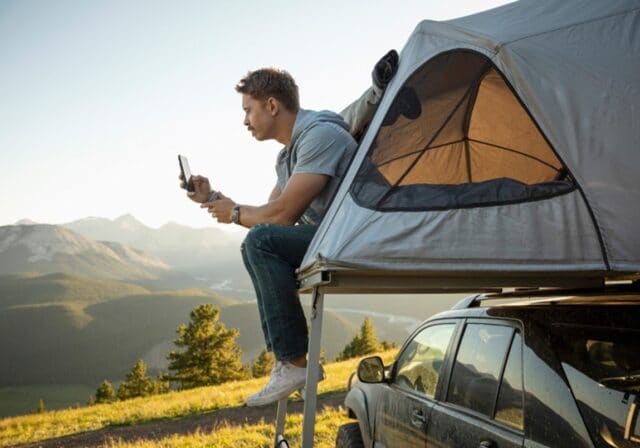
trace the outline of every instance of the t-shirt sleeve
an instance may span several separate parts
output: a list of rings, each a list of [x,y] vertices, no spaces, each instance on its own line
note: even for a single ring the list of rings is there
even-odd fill
[[[341,130],[329,124],[319,124],[310,129],[302,136],[297,149],[297,160],[292,174],[308,173],[323,174],[333,177],[336,173],[337,168],[344,153],[347,145],[346,139],[342,134]]]

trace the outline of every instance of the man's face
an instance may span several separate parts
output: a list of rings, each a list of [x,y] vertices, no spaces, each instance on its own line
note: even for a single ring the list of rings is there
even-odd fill
[[[268,101],[257,99],[247,94],[242,94],[242,106],[245,113],[244,124],[252,134],[254,138],[260,141],[274,138],[275,118],[268,106]]]

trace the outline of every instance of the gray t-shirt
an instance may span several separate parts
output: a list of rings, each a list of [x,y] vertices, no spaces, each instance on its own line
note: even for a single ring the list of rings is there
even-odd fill
[[[298,222],[306,224],[319,224],[340,182],[344,176],[357,145],[355,141],[348,131],[349,127],[339,115],[329,111],[322,111],[318,112],[299,109],[294,125],[290,144],[282,149],[278,155],[276,166],[279,188],[283,191],[289,179],[293,174],[304,173],[324,174],[332,177],[319,195],[315,197]]]

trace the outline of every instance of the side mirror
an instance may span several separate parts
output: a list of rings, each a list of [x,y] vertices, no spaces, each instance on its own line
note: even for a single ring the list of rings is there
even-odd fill
[[[375,356],[362,359],[358,365],[357,371],[358,379],[364,383],[380,383],[384,381],[384,365],[382,359],[378,356]]]

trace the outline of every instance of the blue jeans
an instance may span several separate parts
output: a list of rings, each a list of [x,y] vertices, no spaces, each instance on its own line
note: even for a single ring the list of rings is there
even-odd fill
[[[241,252],[245,266],[252,280],[256,293],[259,313],[267,350],[272,351],[279,361],[290,361],[307,355],[308,333],[306,321],[299,299],[295,271],[299,266],[317,229],[317,225],[299,225],[291,226],[272,224],[258,224],[250,230],[241,246]]]

